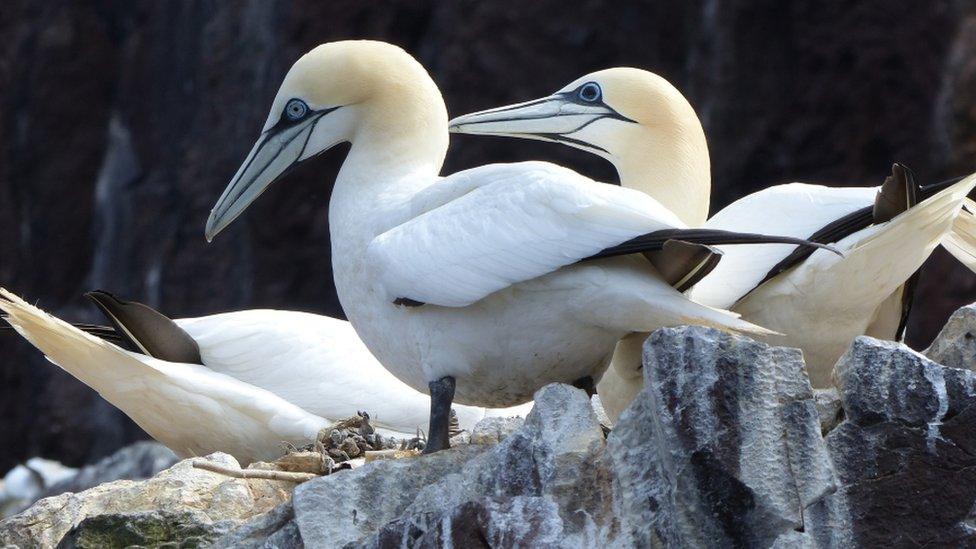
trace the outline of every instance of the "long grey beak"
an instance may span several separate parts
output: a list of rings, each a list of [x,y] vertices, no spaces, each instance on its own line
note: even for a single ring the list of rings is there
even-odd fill
[[[280,178],[300,160],[319,116],[314,116],[293,126],[277,129],[273,128],[263,133],[212,209],[206,225],[205,235],[208,242],[229,225],[269,186]]]
[[[596,121],[604,118],[627,119],[603,103],[584,104],[573,100],[571,95],[563,94],[556,94],[540,99],[486,110],[460,116],[449,121],[449,130],[454,133],[515,137],[560,142],[588,149],[602,149],[594,145],[580,141],[570,136]]]

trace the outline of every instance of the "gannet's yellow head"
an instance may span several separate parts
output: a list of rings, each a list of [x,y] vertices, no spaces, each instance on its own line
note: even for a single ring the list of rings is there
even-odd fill
[[[424,68],[404,50],[388,43],[372,41],[342,41],[320,45],[304,55],[289,70],[273,102],[267,121],[257,142],[213,208],[205,228],[208,241],[232,222],[269,186],[298,164],[343,142],[356,142],[357,138],[383,140],[388,147],[395,148],[398,140],[412,139],[428,144],[435,163],[442,162],[447,143],[446,128],[447,114],[439,90]],[[425,131],[430,134],[429,128],[439,129],[444,135],[442,144],[434,131],[432,139],[416,140],[416,135]]]
[[[669,138],[688,125],[700,129],[700,123],[692,107],[680,92],[664,78],[645,70],[621,67],[608,69],[588,74],[567,85],[552,95],[534,100],[460,116],[450,121],[450,131],[457,133],[517,137],[562,143],[594,153],[613,161],[627,154],[635,143],[651,134]]]

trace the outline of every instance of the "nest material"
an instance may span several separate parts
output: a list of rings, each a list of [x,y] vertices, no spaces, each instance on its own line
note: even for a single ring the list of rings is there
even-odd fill
[[[193,466],[238,478],[261,478],[273,480],[282,480],[299,483],[340,470],[352,468],[354,460],[360,463],[383,459],[399,459],[418,455],[425,448],[426,436],[418,429],[416,437],[402,441],[392,437],[384,437],[374,431],[368,412],[359,411],[356,416],[341,420],[320,430],[314,442],[300,447],[284,443],[284,455],[271,463],[257,463],[246,469],[233,469],[198,460]],[[452,409],[450,427],[452,436],[462,433],[456,414]]]

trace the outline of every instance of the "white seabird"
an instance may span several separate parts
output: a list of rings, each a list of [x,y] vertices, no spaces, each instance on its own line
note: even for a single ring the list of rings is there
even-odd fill
[[[792,255],[793,246],[775,244],[724,249],[723,261],[691,290],[692,298],[702,303],[739,312],[747,320],[784,334],[765,338],[772,343],[802,348],[813,386],[829,385],[832,367],[856,335],[866,334],[887,339],[901,338],[910,297],[903,302],[903,287],[941,240],[954,255],[973,269],[976,246],[976,223],[970,211],[956,217],[976,181],[972,176],[953,185],[916,188],[909,172],[897,165],[883,195],[880,187],[830,187],[798,183],[774,186],[744,197],[706,220],[710,193],[710,161],[704,131],[694,109],[675,87],[654,73],[632,68],[613,68],[583,76],[547,97],[461,116],[449,122],[453,132],[526,138],[561,143],[601,156],[614,164],[623,186],[640,190],[659,200],[691,226],[783,234],[830,243],[843,252],[843,258],[820,251]],[[640,349],[644,334],[622,340],[610,371],[601,379],[600,394],[611,418],[615,419],[642,385]]]
[[[700,324],[755,333],[767,332],[727,312],[699,305],[665,283],[652,263],[636,253],[657,250],[656,264],[668,268],[668,250],[660,251],[664,241],[682,240],[692,248],[700,243],[763,242],[781,238],[687,229],[676,216],[644,193],[600,184],[564,168],[544,163],[496,164],[438,177],[448,144],[446,108],[437,87],[422,66],[401,48],[380,42],[350,41],[321,45],[299,59],[285,77],[257,143],[214,207],[205,232],[209,240],[237,217],[264,190],[295,165],[344,141],[352,144],[335,182],[329,212],[333,267],[340,302],[360,337],[383,365],[413,388],[432,393],[428,453],[448,446],[446,416],[452,400],[479,406],[507,406],[527,401],[544,383],[596,379],[605,367],[616,342],[626,334],[674,324]]]
[[[9,324],[57,365],[93,389],[137,423],[147,433],[182,457],[199,456],[222,450],[243,463],[272,460],[282,455],[282,441],[298,445],[313,441],[321,429],[364,410],[370,413],[371,423],[381,435],[410,438],[426,423],[429,399],[393,377],[370,354],[347,321],[309,313],[273,310],[248,310],[172,321],[177,328],[165,326],[169,320],[141,304],[120,301],[102,292],[92,297],[140,352],[130,352],[106,340],[105,329],[93,329],[101,338],[52,316],[0,288],[0,308]],[[494,411],[458,405],[454,407],[460,427],[469,430],[486,415],[525,415],[527,407]]]

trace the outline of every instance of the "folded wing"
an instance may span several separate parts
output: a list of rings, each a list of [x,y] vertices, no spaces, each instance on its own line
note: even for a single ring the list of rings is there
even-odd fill
[[[643,193],[595,182],[572,171],[546,163],[487,165],[446,178],[437,185],[452,185],[453,177],[464,177],[467,181],[485,178],[486,184],[462,186],[466,192],[378,236],[369,246],[368,258],[380,272],[383,286],[389,301],[403,300],[455,307],[468,305],[494,292],[514,284],[541,276],[594,255],[605,249],[650,232],[683,226],[671,212]]]
[[[706,228],[734,231],[759,232],[803,238],[808,238],[832,223],[873,204],[877,191],[877,187],[851,188],[836,188],[798,183],[792,183],[768,188],[745,197],[729,205],[707,221]],[[745,247],[737,246],[717,246],[723,253],[722,260],[709,276],[700,281],[691,292],[695,300],[714,307],[728,308],[759,284],[771,269],[795,250],[797,246],[786,244],[762,244]]]
[[[402,438],[415,435],[417,427],[425,427],[429,411],[429,398],[400,381],[385,369],[371,354],[348,322],[326,316],[294,311],[270,310],[246,310],[176,321],[198,344],[203,361],[208,368],[269,391],[313,414],[337,420],[351,417],[361,410],[370,413],[372,424],[383,434]],[[484,409],[457,405],[456,410],[463,428],[470,428],[485,415]]]

